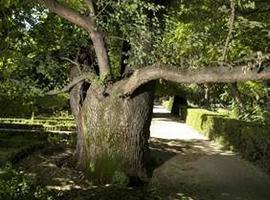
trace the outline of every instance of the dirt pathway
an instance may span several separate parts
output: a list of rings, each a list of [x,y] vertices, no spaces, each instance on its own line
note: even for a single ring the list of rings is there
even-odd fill
[[[151,147],[153,156],[157,158],[159,166],[154,172],[152,181],[152,185],[162,192],[167,199],[175,199],[226,200],[270,200],[270,177],[252,164],[242,159],[237,155],[230,151],[221,150],[221,146],[209,141],[197,132],[185,124],[179,122],[171,118],[166,110],[161,107],[154,107],[154,117],[151,126]]]

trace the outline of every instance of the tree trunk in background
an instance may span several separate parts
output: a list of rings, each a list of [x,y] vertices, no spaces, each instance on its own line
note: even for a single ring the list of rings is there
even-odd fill
[[[180,96],[174,96],[173,105],[172,104],[171,114],[178,116],[179,116],[181,120],[185,120],[186,119],[187,111],[188,103],[187,105],[187,100],[184,98]]]
[[[97,183],[109,183],[118,172],[122,172],[129,177],[131,181],[136,180],[147,181],[151,174],[146,163],[149,159],[149,146],[148,141],[150,134],[149,128],[151,123],[154,95],[154,87],[153,82],[138,88],[132,96],[128,98],[121,98],[116,95],[104,96],[98,95],[97,89],[92,86],[89,89],[85,100],[77,116],[78,128],[78,137],[76,153],[78,163]]]

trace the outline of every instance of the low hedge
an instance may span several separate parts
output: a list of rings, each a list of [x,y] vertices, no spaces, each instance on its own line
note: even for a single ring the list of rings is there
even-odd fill
[[[76,126],[74,120],[75,119],[67,119],[69,120],[59,119],[57,120],[48,118],[47,120],[45,119],[35,119],[35,120],[20,118],[0,118],[0,129],[19,129],[36,130],[55,131],[76,131]]]
[[[74,119],[70,118],[65,118],[67,119],[62,118],[56,119],[58,118],[47,118],[41,119],[35,118],[34,120],[22,118],[0,118],[0,123],[3,124],[42,124],[55,125],[59,124],[63,125],[68,124],[75,124],[75,123]]]
[[[242,121],[235,119],[228,118],[227,116],[206,110],[202,109],[188,109],[188,113],[186,123],[212,140],[215,140],[222,143],[225,148],[231,148],[235,150],[241,154],[245,159],[249,160],[258,164],[270,174],[270,126],[254,123]]]
[[[22,129],[37,130],[42,130],[44,129],[43,125],[33,124],[14,124],[16,123],[12,124],[0,123],[0,129]]]

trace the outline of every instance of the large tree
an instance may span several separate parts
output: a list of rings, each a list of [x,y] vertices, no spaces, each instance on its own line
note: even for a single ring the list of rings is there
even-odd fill
[[[269,60],[267,55],[261,54],[248,60],[243,59],[219,60],[219,62],[205,62],[204,52],[208,52],[204,44],[193,46],[201,35],[195,34],[196,38],[192,41],[192,31],[203,32],[204,27],[208,34],[210,28],[207,23],[202,29],[194,29],[190,26],[195,23],[189,21],[188,15],[192,14],[192,5],[196,8],[198,13],[202,13],[201,9],[211,14],[216,11],[215,6],[211,6],[211,1],[207,1],[202,5],[195,1],[189,4],[185,1],[181,1],[183,14],[179,20],[178,38],[185,46],[189,55],[184,52],[183,59],[174,59],[171,63],[169,56],[165,57],[159,54],[165,46],[159,45],[165,41],[162,36],[170,35],[170,31],[166,30],[166,18],[162,16],[171,10],[166,9],[160,4],[155,4],[150,1],[134,0],[113,0],[109,1],[101,0],[68,1],[46,0],[35,0],[41,5],[45,6],[52,12],[83,30],[82,35],[87,35],[90,39],[78,40],[81,46],[74,48],[67,45],[73,53],[61,58],[71,63],[70,83],[60,91],[52,91],[47,94],[51,95],[56,93],[69,91],[71,108],[75,118],[78,130],[77,144],[75,156],[78,165],[98,182],[110,182],[113,176],[119,172],[124,173],[132,180],[139,180],[146,181],[152,176],[147,163],[149,159],[149,147],[148,142],[154,95],[154,81],[160,79],[181,83],[236,82],[250,80],[262,80],[270,78]],[[234,6],[230,6],[230,2],[225,1],[221,5],[213,4],[220,7],[224,7],[228,10],[233,10]],[[226,14],[216,16],[212,19],[224,25],[224,18]],[[203,60],[203,62],[189,62],[185,57],[192,58],[192,54],[198,60]],[[217,37],[211,44],[215,46],[219,41]],[[173,41],[178,42],[176,37],[168,43],[174,45]],[[224,49],[228,49],[228,42],[224,42]],[[49,34],[54,30],[44,30]],[[70,33],[78,36],[78,31]],[[38,18],[37,24],[44,19]],[[218,32],[212,32],[211,38]],[[229,41],[231,36],[225,34]],[[228,50],[224,50],[225,58]],[[199,27],[200,21],[195,24]],[[206,37],[202,34],[202,38]]]

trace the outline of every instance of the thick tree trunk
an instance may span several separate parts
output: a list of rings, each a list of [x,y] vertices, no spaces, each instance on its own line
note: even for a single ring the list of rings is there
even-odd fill
[[[103,183],[107,183],[111,182],[113,177],[120,172],[124,173],[133,180],[138,179],[142,181],[147,181],[151,174],[148,169],[147,162],[149,158],[149,146],[148,142],[149,136],[149,129],[151,121],[154,96],[153,83],[139,87],[131,97],[127,98],[122,98],[112,94],[105,97],[98,94],[98,90],[91,85],[84,102],[77,117],[78,127],[78,141],[76,152],[77,159],[79,164],[96,182]]]

